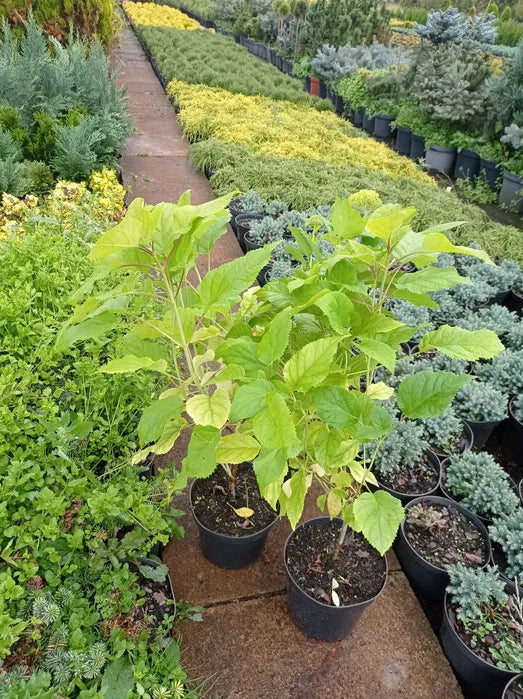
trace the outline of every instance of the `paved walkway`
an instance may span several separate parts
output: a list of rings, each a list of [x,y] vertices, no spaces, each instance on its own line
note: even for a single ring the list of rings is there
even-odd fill
[[[202,623],[176,622],[175,633],[182,635],[182,658],[193,679],[208,678],[206,696],[210,699],[405,699],[462,699],[461,693],[431,629],[394,556],[390,556],[390,576],[385,592],[366,612],[351,637],[338,645],[309,640],[297,630],[287,615],[282,550],[289,526],[281,521],[272,532],[261,560],[246,570],[224,571],[214,567],[200,553],[196,528],[189,514],[181,518],[187,532],[183,540],[170,542],[163,557],[169,568],[177,598],[208,607]],[[124,183],[130,191],[130,197],[144,197],[147,202],[174,201],[187,189],[191,188],[195,204],[213,198],[207,181],[195,171],[187,157],[188,145],[183,139],[172,108],[131,30],[123,30],[121,47],[115,52],[114,61],[120,72],[120,82],[127,87],[136,130],[127,143],[121,162]],[[231,231],[219,241],[213,260],[214,265],[238,256],[241,252]],[[312,497],[305,514],[306,520],[318,514]],[[169,455],[176,460],[183,458],[184,444],[177,444],[176,453]],[[189,504],[185,495],[178,504],[189,513]]]

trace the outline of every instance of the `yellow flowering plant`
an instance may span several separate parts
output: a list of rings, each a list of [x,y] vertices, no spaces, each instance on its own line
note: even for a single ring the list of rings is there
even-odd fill
[[[247,96],[231,93],[219,88],[208,88],[174,80],[169,83],[168,94],[180,108],[178,118],[189,140],[196,141],[213,137],[225,142],[241,144],[260,154],[311,161],[318,161],[333,165],[360,165],[368,172],[382,171],[393,177],[409,177],[413,180],[433,184],[433,179],[414,163],[399,156],[384,144],[375,141],[331,113],[319,112],[312,108],[283,101],[276,101],[260,96]]]
[[[155,5],[155,3],[131,2],[123,2],[123,8],[134,24],[146,26],[160,26],[173,28],[181,30],[193,30],[203,28],[196,20],[192,19],[178,9],[168,6]]]

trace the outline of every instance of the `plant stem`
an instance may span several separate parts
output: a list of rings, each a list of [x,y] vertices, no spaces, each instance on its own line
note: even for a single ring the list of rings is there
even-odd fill
[[[348,529],[348,524],[345,522],[343,522],[342,525],[335,548],[334,555],[334,559],[337,560],[344,543]]]

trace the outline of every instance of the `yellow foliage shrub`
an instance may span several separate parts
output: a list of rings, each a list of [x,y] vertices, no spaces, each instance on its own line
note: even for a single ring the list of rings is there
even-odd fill
[[[189,84],[174,79],[168,86],[169,95],[180,106],[179,119],[186,135],[192,142],[213,137],[226,142],[242,144],[261,154],[312,161],[321,161],[329,164],[344,166],[355,164],[363,167],[368,171],[383,171],[394,177],[410,177],[414,180],[433,183],[432,179],[411,161],[398,155],[384,144],[374,141],[345,121],[328,112],[319,112],[312,108],[283,101],[275,101],[259,96],[254,97],[230,93],[221,89]]]
[[[203,28],[197,21],[192,19],[178,9],[168,6],[157,5],[154,3],[132,2],[124,2],[123,6],[127,14],[136,25],[169,27],[181,30],[193,30]]]

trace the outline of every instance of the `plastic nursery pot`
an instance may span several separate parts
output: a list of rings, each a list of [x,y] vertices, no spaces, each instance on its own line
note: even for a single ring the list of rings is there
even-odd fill
[[[400,527],[394,547],[395,552],[411,585],[420,596],[426,600],[441,601],[445,594],[445,590],[449,582],[449,576],[445,569],[436,566],[423,558],[410,543],[405,533],[405,518]],[[435,496],[425,496],[413,500],[406,505],[406,512],[413,506],[423,503],[442,505],[463,515],[473,524],[483,537],[487,548],[487,555],[483,568],[490,562],[491,547],[487,530],[485,526],[478,517],[461,505],[446,498]]]
[[[509,594],[516,595],[516,581],[508,576],[506,573],[507,563],[506,557],[500,545],[495,542],[491,542],[491,563],[497,566],[500,577],[506,582],[506,589]],[[521,582],[523,585],[523,581],[518,581],[517,590],[520,598],[523,597],[523,586],[519,584]]]
[[[456,160],[454,173],[456,178],[467,179],[473,179],[479,175],[480,167],[480,159],[478,154],[474,151],[463,149],[458,152]]]
[[[375,117],[371,117],[367,115],[365,108],[363,110],[363,129],[368,133],[373,135],[374,131]]]
[[[516,311],[521,317],[523,314],[523,296],[516,291],[513,287],[509,292],[505,300],[505,304],[507,308],[511,311]]]
[[[391,139],[393,136],[393,132],[391,128],[391,124],[394,120],[395,117],[381,114],[377,114],[375,117],[374,128],[374,134],[377,138],[382,139]]]
[[[310,93],[311,89],[311,79],[310,77],[306,77],[303,82],[304,87],[304,91]]]
[[[205,557],[213,564],[224,569],[239,569],[250,565],[258,559],[265,544],[268,534],[275,525],[278,519],[277,513],[272,522],[263,529],[252,534],[236,537],[215,532],[204,526],[197,517],[194,511],[192,496],[195,481],[192,482],[190,490],[190,504],[192,514],[198,529],[201,549]]]
[[[465,439],[465,443],[463,449],[459,453],[463,454],[471,450],[472,447],[475,446],[474,439],[474,435],[470,426],[466,421],[463,421],[463,435]],[[449,457],[449,454],[443,452],[432,446],[431,449],[441,461]]]
[[[333,103],[335,108],[335,113],[338,115],[342,115],[344,112],[344,103],[343,98],[339,95],[335,95],[335,99]]]
[[[249,231],[247,231],[244,237],[245,248],[246,253],[253,250],[259,249],[263,247],[263,244],[258,243],[254,241],[250,238]]]
[[[399,154],[410,157],[411,152],[412,138],[412,132],[409,128],[398,126],[396,132],[396,149]]]
[[[320,78],[319,83],[319,96],[322,98],[326,98],[327,94],[327,87],[326,83],[322,80]]]
[[[499,181],[502,175],[502,169],[500,165],[494,161],[486,160],[480,157],[480,165],[479,176],[489,187],[493,192],[497,191],[499,185]]]
[[[499,699],[507,683],[516,676],[515,672],[501,669],[479,657],[463,641],[456,630],[449,604],[448,594],[446,594],[444,603],[443,618],[440,630],[440,639],[447,658],[463,689],[465,694],[476,699]]]
[[[435,471],[438,477],[436,485],[429,491],[425,493],[412,493],[408,494],[393,490],[394,489],[388,487],[378,480],[379,487],[399,499],[404,506],[408,503],[418,498],[432,495],[436,495],[440,486],[441,474],[441,466],[440,461],[436,455],[431,450],[427,450],[426,453],[430,467]]]
[[[410,158],[417,162],[425,157],[425,143],[424,138],[413,133],[412,132],[411,143]]]
[[[172,613],[174,617],[176,614],[176,601],[173,590],[172,581],[169,574],[167,575],[165,583],[168,589],[169,597],[173,603],[173,609]],[[147,557],[138,557],[136,560],[139,564],[153,568],[157,568],[161,565],[158,561],[151,559]]]
[[[313,96],[319,96],[320,92],[319,79],[314,77],[310,77],[310,94]]]
[[[506,456],[512,461],[523,466],[523,424],[514,416],[514,397],[509,401],[509,417],[505,424],[503,445]]]
[[[523,699],[523,673],[511,679],[506,686],[502,695],[502,699]],[[516,689],[516,684],[519,683],[521,687]]]
[[[519,482],[518,489],[519,496],[523,505],[523,479]]]
[[[358,128],[362,128],[363,126],[364,110],[363,108],[359,108],[353,111],[353,122],[354,126]]]
[[[523,194],[521,190],[523,189],[523,181],[519,176],[504,169],[503,176],[503,180],[501,190],[499,196],[499,204],[504,205],[510,210],[516,213],[523,213]]]
[[[326,525],[331,523],[330,517],[319,517],[300,524],[288,537],[284,549],[284,561],[287,577],[287,587],[290,616],[295,624],[304,634],[313,639],[331,642],[341,641],[347,637],[352,630],[367,607],[379,597],[386,586],[388,574],[388,564],[385,555],[383,559],[385,570],[385,579],[382,587],[376,595],[370,599],[360,603],[336,607],[317,601],[302,589],[293,578],[289,570],[287,562],[287,551],[289,544],[305,527]],[[336,518],[333,522],[342,522]]]
[[[502,421],[478,421],[466,420],[466,422],[472,430],[475,450],[481,450],[483,448],[497,426],[501,424]]]
[[[249,222],[256,220],[262,220],[264,216],[264,213],[255,212],[250,213],[246,213],[238,215],[235,219],[236,227],[236,233],[238,241],[243,252],[245,253],[246,251],[245,235],[249,229]]]
[[[453,172],[456,159],[457,149],[454,147],[449,147],[434,145],[430,145],[426,152],[425,161],[427,167],[432,171],[445,174],[449,174]]]

